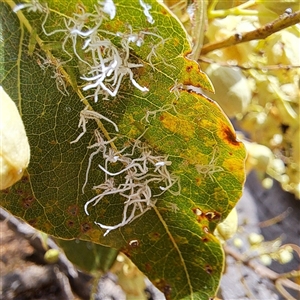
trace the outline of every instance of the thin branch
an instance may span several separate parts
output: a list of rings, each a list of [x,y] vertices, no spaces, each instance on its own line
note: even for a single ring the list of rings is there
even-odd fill
[[[281,279],[280,279],[275,282],[275,286],[277,289],[285,299],[293,300],[297,300],[296,298],[292,297],[290,293],[288,293],[286,289],[285,289],[283,285],[284,285]],[[293,286],[285,286],[292,289],[293,289]],[[298,285],[298,289],[295,289],[299,291],[299,287]],[[289,281],[292,283],[294,282]],[[295,283],[294,285],[296,285]]]
[[[245,71],[253,70],[257,70],[259,71],[263,70],[265,71],[284,70],[288,71],[290,70],[300,68],[300,65],[285,65],[281,64],[271,65],[266,65],[260,64],[257,66],[246,66],[235,63],[235,61],[226,61],[228,62],[216,61],[214,60],[204,56],[199,56],[201,57],[197,60],[200,62],[208,64],[216,64],[223,67],[227,67],[231,68],[235,67]]]
[[[215,10],[215,8],[219,0],[215,0],[210,3],[208,10],[208,17],[209,19],[218,18],[223,18],[229,15],[245,15],[249,16],[258,15],[261,13],[257,10],[252,10],[248,8],[256,4],[256,0],[249,0],[235,7],[234,7],[227,9],[219,9]]]
[[[198,0],[193,0],[195,9],[193,17],[192,35],[194,44],[192,53],[190,54],[191,59],[196,59],[200,56],[201,50],[203,46],[204,35],[206,22],[207,21],[206,6],[206,1]]]
[[[293,210],[291,207],[288,207],[285,211],[278,215],[270,219],[260,222],[259,222],[258,226],[262,228],[264,227],[268,227],[278,223],[282,221],[287,217],[290,215]]]
[[[286,13],[282,14],[279,18],[255,30],[248,32],[242,34],[238,33],[222,41],[217,42],[209,43],[203,46],[201,53],[202,56],[214,50],[223,48],[250,41],[264,39],[276,32],[277,32],[288,27],[296,24],[300,22],[300,11],[296,11],[295,13],[289,13],[291,14]]]

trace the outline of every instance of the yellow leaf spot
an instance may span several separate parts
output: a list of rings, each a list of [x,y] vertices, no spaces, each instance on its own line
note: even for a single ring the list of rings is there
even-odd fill
[[[194,136],[195,132],[195,128],[193,124],[191,122],[181,119],[166,112],[165,112],[160,116],[160,120],[163,126],[170,131],[177,134],[182,136],[185,140],[188,140]]]
[[[200,152],[198,147],[192,146],[188,147],[190,148],[185,149],[185,151],[180,154],[182,155],[180,155],[189,165],[193,165],[200,164],[204,165],[209,163],[209,159],[208,155],[206,155]]]

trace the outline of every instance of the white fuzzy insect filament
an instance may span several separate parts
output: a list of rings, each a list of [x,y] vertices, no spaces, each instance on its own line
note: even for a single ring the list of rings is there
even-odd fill
[[[114,230],[132,222],[154,206],[159,196],[168,191],[175,195],[180,194],[180,183],[178,177],[170,174],[168,167],[172,165],[167,156],[160,156],[152,155],[150,150],[139,143],[135,142],[131,150],[125,148],[119,152],[113,151],[108,145],[101,142],[96,153],[101,152],[105,161],[104,166],[98,165],[105,175],[105,181],[99,185],[93,187],[96,190],[101,191],[98,195],[87,201],[84,207],[86,214],[88,214],[88,208],[91,203],[95,207],[104,197],[109,196],[118,195],[125,199],[124,204],[122,221],[115,225],[110,226],[97,222],[94,223],[106,230],[105,235]],[[109,171],[108,168],[111,164],[115,166],[118,164],[122,166],[120,171],[114,172]],[[177,191],[170,190],[176,182],[179,186]],[[157,194],[153,194],[153,188],[162,190]],[[131,159],[132,154],[140,153],[139,157]],[[95,147],[99,146],[96,142]],[[119,182],[118,186],[115,182]]]
[[[208,165],[204,165],[196,164],[195,166],[198,173],[203,174],[204,174],[204,176],[208,175],[210,177],[211,181],[215,181],[214,180],[213,174],[217,172],[222,172],[224,171],[223,167],[216,165],[216,160],[217,162],[218,157],[216,157],[216,154],[218,150],[218,147],[214,147],[212,157]]]

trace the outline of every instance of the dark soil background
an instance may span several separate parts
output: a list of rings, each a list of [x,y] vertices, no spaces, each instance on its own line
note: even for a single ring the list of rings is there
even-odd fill
[[[89,299],[91,288],[92,277],[78,270],[61,254],[58,263],[52,264],[46,263],[43,258],[45,252],[41,240],[31,227],[10,216],[6,211],[1,209],[0,214],[0,300],[61,299]],[[282,237],[283,244],[292,243],[300,246],[300,201],[295,199],[293,195],[282,191],[279,184],[275,183],[271,190],[266,190],[262,188],[253,172],[248,177],[245,187],[244,194],[237,207],[240,222],[243,226],[244,232],[253,232],[262,233],[267,241]],[[231,257],[227,257],[226,271],[222,279],[219,298],[226,300],[243,299],[273,300],[286,299],[279,295],[271,281],[260,277],[249,268],[238,263]],[[99,300],[117,300],[126,299],[114,276],[108,273],[99,281],[97,294],[95,298]],[[300,269],[300,259],[295,254],[293,262],[283,265],[274,263],[269,267],[278,273],[282,273]],[[147,299],[161,300],[165,297],[153,287],[150,282],[147,282]],[[260,228],[259,223],[280,215],[287,211],[286,217],[271,226]],[[48,245],[52,248],[57,247],[52,240],[47,240]],[[293,291],[294,299],[300,299],[300,292]]]

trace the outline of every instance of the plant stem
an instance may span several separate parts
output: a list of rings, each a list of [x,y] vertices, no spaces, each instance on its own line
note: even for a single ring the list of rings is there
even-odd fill
[[[219,66],[231,68],[239,68],[244,71],[255,70],[259,71],[264,70],[268,71],[281,70],[290,71],[288,70],[296,69],[300,68],[300,65],[287,65],[283,64],[271,65],[266,65],[262,64],[254,65],[247,66],[238,64],[233,61],[225,61],[227,62],[221,61],[216,61],[207,57],[203,56],[199,56],[201,57],[198,60],[199,62],[207,64],[218,64]]]
[[[221,9],[215,10],[215,8],[218,2],[218,0],[214,0],[210,5],[208,11],[208,18],[211,19],[219,17],[225,17],[229,15],[243,15],[243,16],[247,15],[254,16],[252,15],[257,15],[260,13],[256,10],[249,10],[248,8],[256,4],[256,0],[250,0],[236,7],[234,7],[227,9]]]
[[[255,30],[249,32],[241,33],[243,34],[238,33],[222,41],[217,42],[209,43],[203,46],[201,53],[202,56],[214,50],[223,48],[246,42],[253,40],[257,40],[264,39],[276,32],[277,32],[288,27],[296,24],[300,22],[300,11],[295,11],[297,12],[289,14],[285,13],[275,20]]]
[[[193,50],[190,56],[191,58],[196,60],[199,58],[203,44],[206,20],[207,20],[206,9],[206,2],[201,0],[194,0],[194,4],[195,8],[193,20],[192,34],[194,46],[193,45]]]

